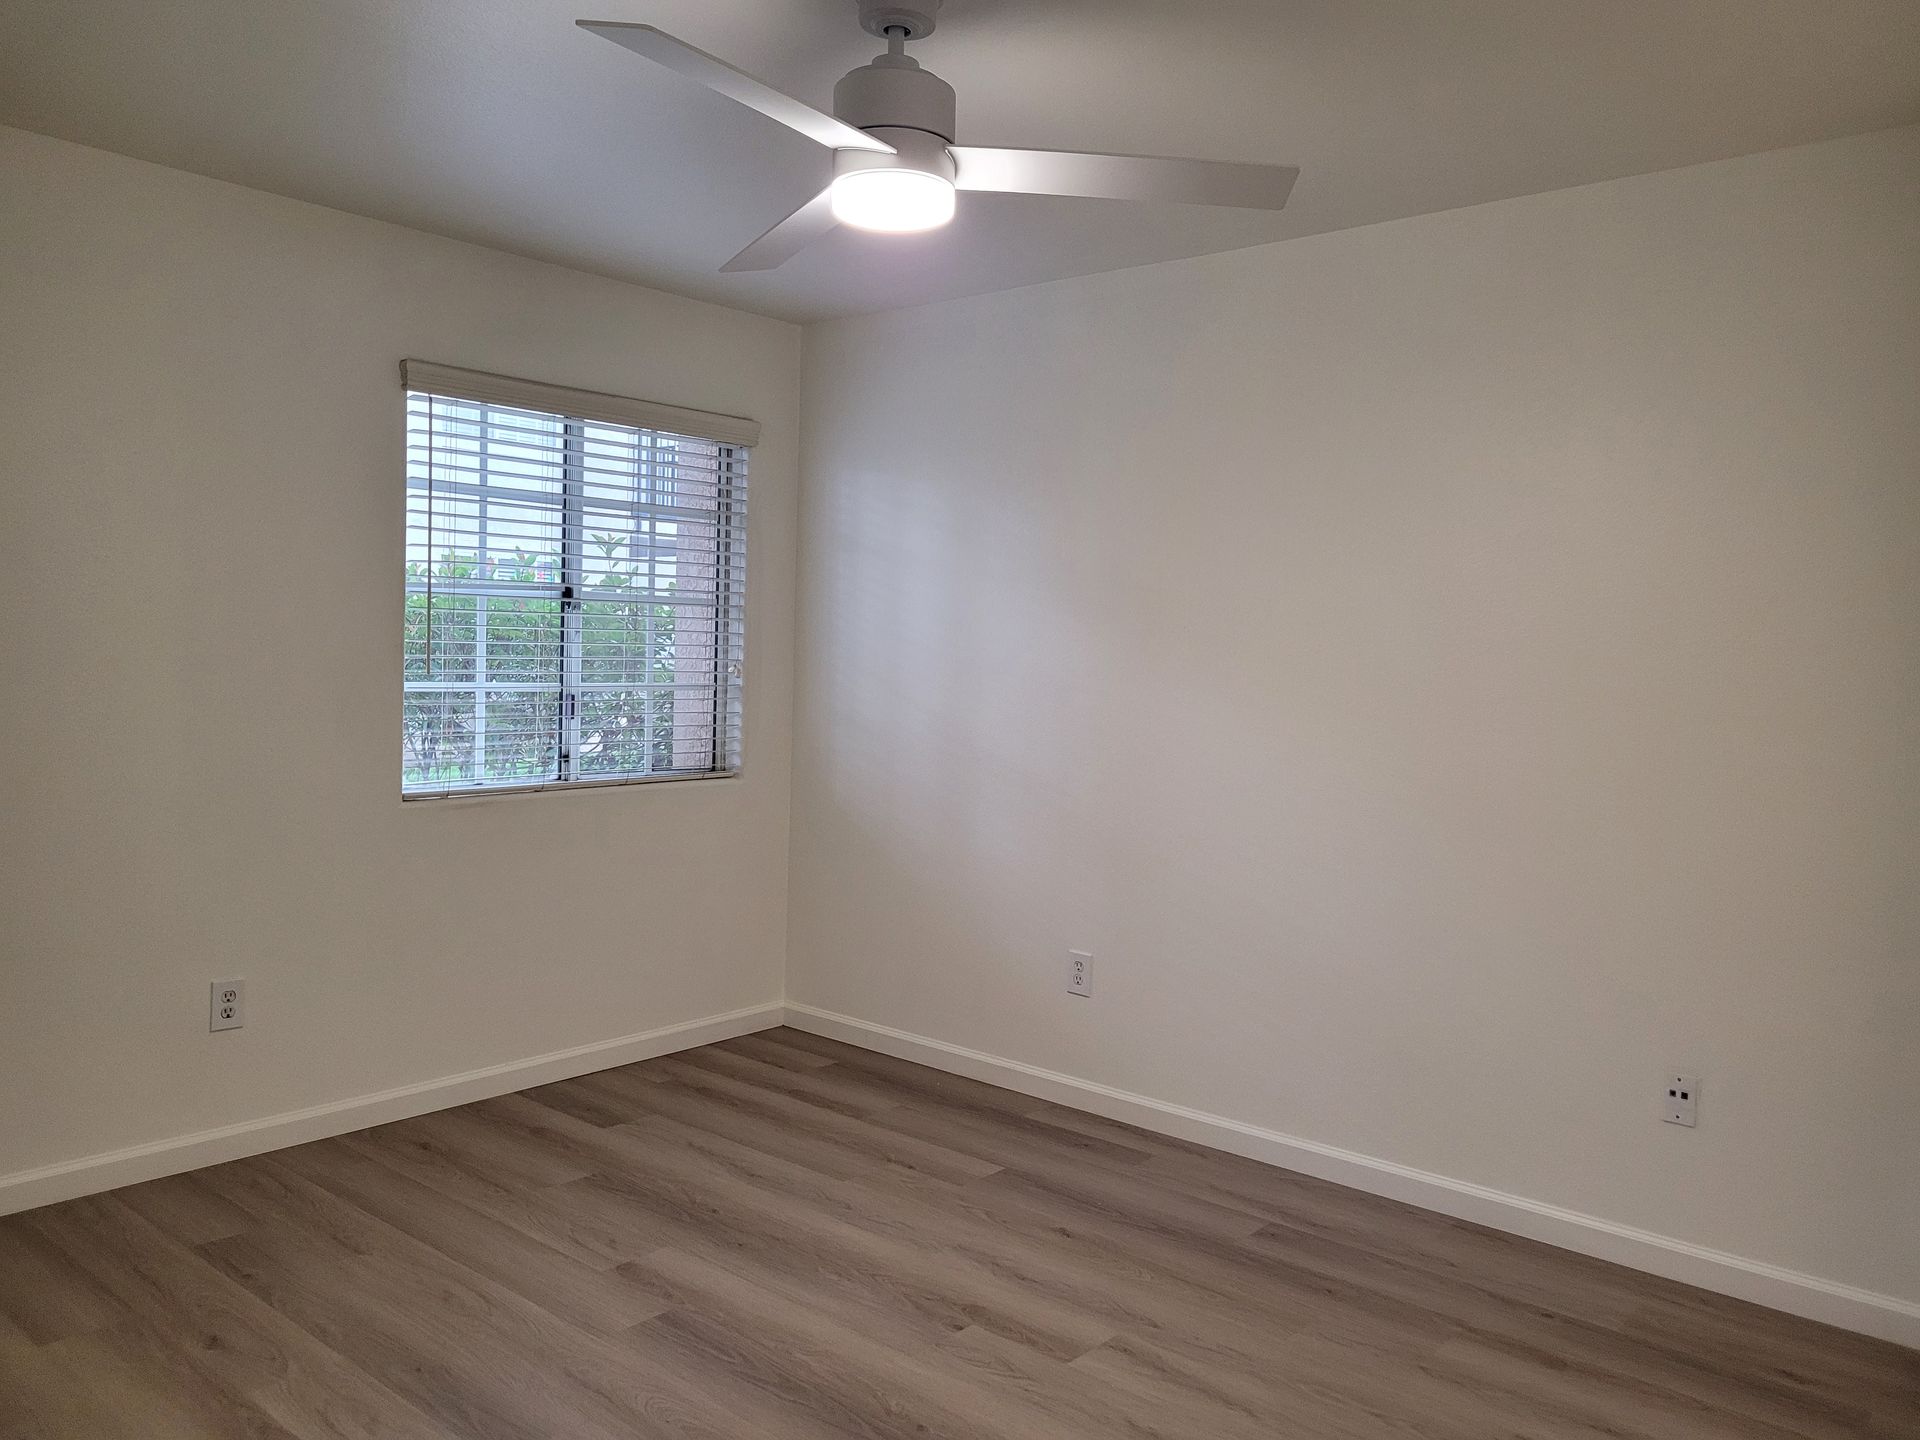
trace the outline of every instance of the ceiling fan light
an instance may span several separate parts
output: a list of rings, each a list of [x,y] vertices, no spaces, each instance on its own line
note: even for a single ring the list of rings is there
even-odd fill
[[[853,228],[880,233],[902,234],[929,231],[950,223],[955,213],[955,185],[948,179],[922,171],[898,168],[875,168],[842,173],[832,182],[830,204],[834,220]]]

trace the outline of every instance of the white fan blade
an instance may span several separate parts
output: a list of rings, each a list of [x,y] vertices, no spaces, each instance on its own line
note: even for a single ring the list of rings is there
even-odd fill
[[[1087,197],[1277,210],[1283,208],[1299,173],[1298,168],[1231,162],[953,145],[950,150],[957,164],[956,188],[963,190]]]
[[[857,149],[894,154],[893,147],[842,121],[794,99],[730,65],[651,26],[621,22],[577,20],[578,27],[612,41],[783,124],[831,149]]]
[[[774,269],[838,226],[831,212],[829,188],[779,222],[720,268],[723,274]]]

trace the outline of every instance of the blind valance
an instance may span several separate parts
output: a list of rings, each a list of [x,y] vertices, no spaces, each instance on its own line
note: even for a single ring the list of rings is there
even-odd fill
[[[499,405],[705,439],[727,445],[751,447],[759,440],[760,426],[755,420],[632,398],[514,378],[408,358],[401,363],[404,389],[493,405]]]

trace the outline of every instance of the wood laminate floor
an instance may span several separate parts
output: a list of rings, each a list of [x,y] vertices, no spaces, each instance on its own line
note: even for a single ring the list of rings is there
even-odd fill
[[[14,1437],[289,1440],[630,1440],[634,1437],[941,1437],[1436,1440],[1920,1436],[1919,1354],[794,1031],[780,1030],[0,1220],[0,1435]]]

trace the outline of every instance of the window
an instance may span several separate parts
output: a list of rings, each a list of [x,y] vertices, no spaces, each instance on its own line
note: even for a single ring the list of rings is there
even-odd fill
[[[747,447],[756,435],[751,422],[411,362],[406,362],[407,465],[402,792],[408,797],[731,774],[740,762]]]

